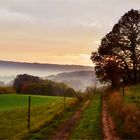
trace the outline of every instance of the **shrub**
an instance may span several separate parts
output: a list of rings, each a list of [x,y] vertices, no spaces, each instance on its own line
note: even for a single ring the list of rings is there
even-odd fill
[[[0,87],[0,94],[12,94],[16,93],[13,88],[4,86],[5,87]]]

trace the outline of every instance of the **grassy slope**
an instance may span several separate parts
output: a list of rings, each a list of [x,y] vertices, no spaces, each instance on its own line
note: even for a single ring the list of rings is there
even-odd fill
[[[19,139],[24,136],[28,133],[27,128],[27,108],[25,108],[25,107],[27,96],[20,96],[20,97],[17,95],[7,95],[7,99],[5,103],[4,100],[1,99],[4,104],[0,106],[7,109],[4,111],[0,111],[0,139]],[[37,96],[33,97],[35,98],[34,103],[33,101],[34,106],[31,107],[31,130],[33,131],[38,129],[44,125],[44,123],[51,121],[54,117],[56,115],[63,111],[63,98],[57,97],[45,97],[39,96],[37,100]],[[18,101],[22,98],[23,99],[19,106],[21,107],[17,109],[15,109],[17,104],[15,102],[16,99],[20,99],[16,101]],[[69,99],[66,100],[67,104],[71,105],[69,104],[74,100],[69,98]],[[6,95],[2,95],[1,97],[6,98]],[[5,106],[8,104],[9,104],[9,106]],[[8,109],[9,107],[9,110],[6,110]],[[11,108],[10,106],[11,104]]]
[[[125,89],[125,93],[124,98],[127,103],[132,103],[136,104],[136,106],[140,108],[140,85],[136,85],[134,86],[126,87]]]
[[[78,125],[74,130],[70,139],[100,139],[102,138],[101,121],[101,95],[99,94],[100,95],[95,95],[95,96],[91,104],[85,111]]]
[[[69,118],[73,116],[75,113],[75,112],[79,110],[79,108],[81,108],[83,104],[83,100],[82,102],[76,102],[79,103],[74,105],[70,107],[69,107],[63,112],[59,115],[57,115],[54,119],[54,120],[49,123],[45,124],[44,127],[43,127],[38,131],[30,134],[27,138],[27,139],[32,140],[38,139],[47,140],[45,139],[51,140],[51,138],[61,126],[63,126],[64,123],[69,120]]]
[[[29,95],[25,95],[13,94],[0,94],[0,111],[3,111],[12,109],[23,108],[28,106],[28,99]],[[31,95],[31,104],[32,106],[36,106],[40,105],[47,104],[54,102],[56,103],[61,101],[62,99],[63,101],[63,97],[57,97],[47,96],[43,96]]]

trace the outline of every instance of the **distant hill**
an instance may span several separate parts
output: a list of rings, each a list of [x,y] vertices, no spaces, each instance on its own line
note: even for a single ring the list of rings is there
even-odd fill
[[[98,87],[100,85],[95,75],[94,71],[74,71],[76,72],[62,73],[55,75],[51,75],[45,78],[48,78],[46,79],[52,80],[58,82],[63,82],[70,86],[76,90],[84,90],[89,86],[94,86],[96,83]]]
[[[65,72],[80,71],[84,71],[91,70],[94,68],[89,66],[75,65],[67,65],[51,64],[32,63],[20,62],[4,61],[1,60],[0,63],[0,81],[4,81],[7,82],[13,79],[16,75],[21,74],[28,74],[38,76],[40,77],[44,77],[49,75],[61,73]]]
[[[84,70],[90,70],[93,68],[89,66],[75,65],[65,65],[55,64],[39,63],[34,63],[20,62],[4,61],[0,60],[0,67],[10,67],[15,68],[13,67],[19,68],[23,68],[38,69],[45,69],[52,70],[50,69],[57,70],[62,70],[69,71]]]

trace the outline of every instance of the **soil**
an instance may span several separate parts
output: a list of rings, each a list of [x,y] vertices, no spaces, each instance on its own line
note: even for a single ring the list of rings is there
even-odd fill
[[[49,139],[54,140],[68,140],[71,133],[76,123],[80,120],[82,113],[85,109],[90,103],[90,100],[86,101],[83,105],[82,108],[75,112],[75,114],[70,118],[61,126],[56,131],[56,133]],[[107,107],[106,102],[103,98],[102,111],[102,119],[103,135],[103,139],[106,140],[121,140],[121,139],[117,133],[116,128],[113,122],[112,118],[109,113]]]
[[[106,140],[121,140],[119,136],[116,131],[116,128],[113,122],[112,118],[109,113],[107,109],[106,101],[103,99],[102,110],[102,118],[103,132],[103,139]]]
[[[60,127],[56,132],[54,135],[55,136],[52,136],[51,140],[68,140],[72,130],[77,122],[79,121],[83,111],[84,111],[86,107],[90,104],[90,100],[86,101],[83,105],[82,108],[81,108],[77,111],[76,111],[74,115],[70,118],[61,126]]]

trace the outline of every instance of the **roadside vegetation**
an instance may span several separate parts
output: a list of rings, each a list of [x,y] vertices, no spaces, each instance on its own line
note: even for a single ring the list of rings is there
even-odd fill
[[[101,94],[97,94],[95,95],[94,95],[90,105],[84,112],[79,122],[76,127],[75,127],[73,131],[70,139],[102,139],[102,132],[101,115]]]
[[[138,85],[134,86],[126,87],[124,90],[125,95],[122,95],[122,92],[112,91],[110,95],[109,94],[107,99],[110,112],[112,114],[115,124],[116,122],[117,129],[119,133],[123,139],[139,139],[140,137],[140,132],[139,134],[140,126],[140,95],[138,92],[140,88],[140,85]]]

